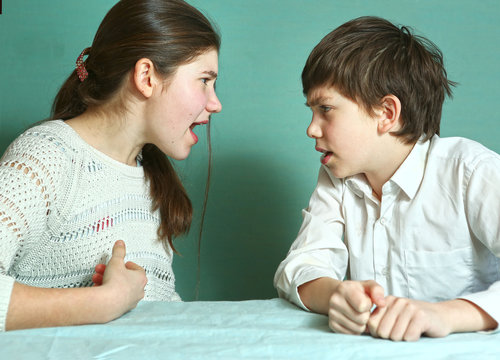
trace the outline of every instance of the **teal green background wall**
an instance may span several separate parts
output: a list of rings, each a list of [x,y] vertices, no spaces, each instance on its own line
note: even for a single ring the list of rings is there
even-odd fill
[[[433,40],[443,51],[450,79],[459,82],[454,99],[445,103],[441,136],[464,136],[480,142],[500,153],[498,103],[500,72],[500,28],[497,24],[500,13],[500,2],[495,0],[472,1],[456,0],[351,0],[191,0],[191,4],[197,6],[219,25],[222,39],[217,89],[224,110],[212,119],[212,136],[214,165],[202,243],[200,300],[233,300],[276,297],[272,282],[275,269],[286,253],[300,226],[301,214],[314,187],[319,166],[319,157],[305,132],[311,116],[301,92],[300,74],[308,54],[324,35],[343,22],[362,15],[378,15],[397,23],[412,26],[417,32]],[[72,69],[81,50],[91,44],[95,30],[114,0],[52,1],[5,0],[0,18],[0,153],[27,126],[48,116],[52,100],[58,88]],[[190,234],[175,241],[182,255],[174,260],[178,291],[185,300],[194,300],[196,281],[196,247],[207,168],[207,142],[201,140],[186,161],[175,163],[195,205],[195,218]]]

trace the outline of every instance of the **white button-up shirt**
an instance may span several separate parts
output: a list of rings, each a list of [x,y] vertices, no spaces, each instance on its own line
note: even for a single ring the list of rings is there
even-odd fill
[[[310,200],[309,207],[303,211],[303,224],[286,258],[279,266],[274,281],[279,294],[306,309],[298,294],[297,287],[320,276],[338,279],[364,280],[373,279],[384,287],[386,294],[433,302],[459,298],[466,299],[480,306],[500,324],[500,156],[474,141],[461,138],[441,138],[434,136],[430,141],[418,142],[398,170],[383,187],[381,201],[372,195],[372,189],[363,174],[343,179],[336,179],[325,166],[321,166],[317,186]]]

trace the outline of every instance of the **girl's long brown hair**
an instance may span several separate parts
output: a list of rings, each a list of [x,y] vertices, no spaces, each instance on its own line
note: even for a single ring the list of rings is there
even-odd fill
[[[59,91],[53,103],[51,118],[65,120],[78,116],[88,109],[97,110],[109,105],[118,97],[124,81],[139,59],[148,58],[153,62],[156,70],[166,79],[174,73],[178,66],[188,63],[198,56],[211,49],[220,50],[220,38],[210,22],[202,13],[182,0],[121,0],[108,12],[98,29],[84,64],[89,75],[82,83],[74,70]],[[171,239],[188,231],[192,220],[192,204],[169,159],[154,144],[146,144],[142,150],[142,163],[147,181],[149,181],[154,210],[159,209],[161,221],[158,231],[158,236],[165,246],[169,245],[175,250]]]

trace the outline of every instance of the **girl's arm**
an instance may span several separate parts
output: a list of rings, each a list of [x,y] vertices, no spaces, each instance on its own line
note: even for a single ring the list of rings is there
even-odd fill
[[[117,241],[114,246],[112,256],[106,267],[101,286],[94,287],[62,289],[38,288],[25,285],[18,283],[14,283],[6,320],[6,330],[87,324],[96,323],[104,323],[119,317],[129,310],[133,309],[144,296],[144,288],[147,282],[145,271],[139,266],[131,262],[124,263],[126,249],[123,241]]]

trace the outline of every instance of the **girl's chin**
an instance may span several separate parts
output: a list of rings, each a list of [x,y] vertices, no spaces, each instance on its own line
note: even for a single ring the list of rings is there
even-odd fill
[[[190,144],[186,143],[182,144],[182,145],[178,143],[172,145],[174,145],[173,147],[160,149],[166,155],[170,158],[178,161],[185,160],[189,155],[191,151],[191,149],[194,144]]]
[[[183,152],[179,152],[171,156],[170,157],[176,160],[181,161],[186,159],[189,155],[191,150],[191,146],[188,146]]]
[[[169,157],[175,160],[180,161],[184,160],[189,156],[189,152],[185,154],[181,154],[169,155]]]

